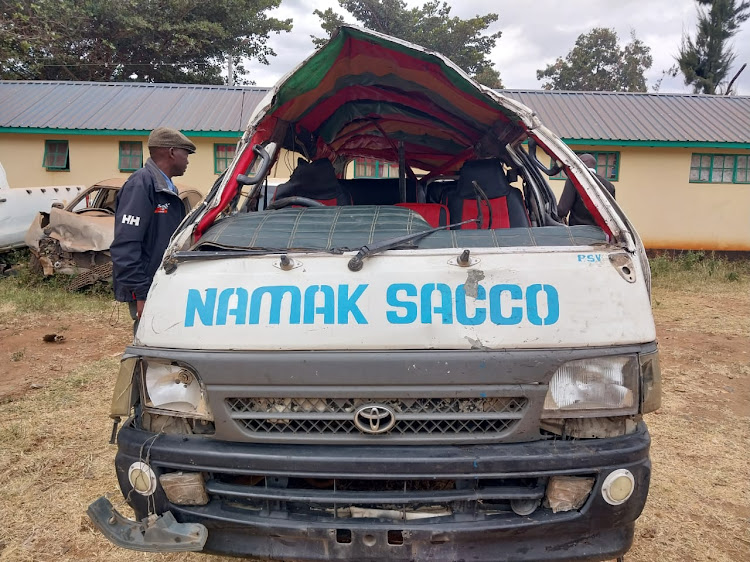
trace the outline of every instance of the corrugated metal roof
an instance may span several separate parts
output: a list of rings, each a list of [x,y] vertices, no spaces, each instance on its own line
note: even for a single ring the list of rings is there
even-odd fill
[[[71,82],[0,81],[0,127],[128,131],[148,131],[160,126],[169,126],[186,131],[208,131],[237,133],[244,130],[247,122],[248,108],[254,108],[265,95],[267,88],[169,84]]]
[[[714,96],[691,94],[539,91],[519,90],[502,90],[502,94],[521,102],[534,110],[546,126],[565,139],[620,141],[651,141],[674,142],[750,143],[750,96]]]
[[[171,126],[185,131],[242,132],[246,126],[249,115],[265,95],[269,88],[169,84],[32,81],[0,81],[0,127],[19,128],[130,131],[148,131],[159,126]],[[545,125],[565,140],[737,143],[750,143],[750,96],[712,96],[692,94],[585,92],[519,90],[502,90],[503,94],[523,103],[535,111]]]

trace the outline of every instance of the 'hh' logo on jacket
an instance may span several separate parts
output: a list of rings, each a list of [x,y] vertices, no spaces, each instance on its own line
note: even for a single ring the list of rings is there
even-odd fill
[[[126,214],[124,214],[122,218],[122,224],[127,224],[133,226],[139,226],[140,218],[139,216],[135,216]]]

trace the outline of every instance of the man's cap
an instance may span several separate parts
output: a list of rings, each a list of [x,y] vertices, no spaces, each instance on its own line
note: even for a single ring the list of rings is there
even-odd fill
[[[148,143],[149,148],[161,147],[168,148],[180,148],[186,150],[190,153],[196,152],[196,146],[186,136],[176,129],[165,127],[158,127],[151,132],[149,136]]]
[[[596,167],[597,161],[596,159],[592,154],[588,153],[583,153],[585,154],[580,154],[579,157],[584,164],[589,168]]]

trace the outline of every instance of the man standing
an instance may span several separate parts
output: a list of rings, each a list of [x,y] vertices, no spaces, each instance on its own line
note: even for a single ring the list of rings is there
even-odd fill
[[[583,200],[570,179],[567,179],[564,186],[558,205],[558,215],[562,220],[570,213],[568,221],[568,225],[589,225],[596,226],[596,223],[590,212],[586,209]],[[586,153],[579,156],[581,160],[590,170],[613,197],[615,197],[615,189],[614,185],[595,171],[596,167],[596,160],[593,155]]]
[[[133,173],[120,190],[116,198],[114,239],[110,249],[113,265],[113,281],[116,300],[129,303],[131,317],[135,320],[140,319],[153,277],[160,264],[170,238],[185,215],[184,206],[172,181],[172,177],[183,175],[188,165],[188,156],[196,151],[196,147],[188,138],[175,129],[160,127],[151,132],[148,140],[149,158],[143,168]]]

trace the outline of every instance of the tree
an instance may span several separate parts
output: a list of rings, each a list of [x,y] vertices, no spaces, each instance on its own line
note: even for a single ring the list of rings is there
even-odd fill
[[[267,11],[278,6],[281,0],[226,0],[211,2],[200,0],[0,0],[0,79],[19,79],[167,82],[222,84],[221,70],[229,55],[239,64],[241,57],[255,58],[266,64],[274,52],[267,43],[271,32],[290,31],[291,21],[268,17]],[[245,70],[238,65],[237,73]]]
[[[432,0],[419,7],[408,9],[404,0],[338,0],[339,6],[350,14],[364,27],[408,41],[444,55],[478,81],[490,87],[502,88],[499,74],[488,57],[502,33],[483,34],[489,26],[498,20],[497,14],[491,13],[465,20],[450,16],[451,9],[447,2]],[[345,19],[331,8],[324,11],[314,10],[314,14],[320,17],[322,28],[330,35]],[[314,37],[313,41],[318,47],[328,40]]]
[[[740,25],[750,17],[750,0],[744,0],[738,3],[734,0],[696,0],[698,12],[697,31],[694,41],[688,34],[684,34],[676,61],[683,75],[685,85],[692,85],[694,93],[714,94],[726,79],[736,56],[727,41],[737,33]],[[710,7],[707,12],[701,5]]]
[[[631,32],[631,42],[621,49],[617,34],[613,29],[595,28],[588,33],[579,35],[573,48],[564,59],[560,58],[543,70],[537,70],[537,80],[550,79],[541,86],[547,90],[604,91],[632,91],[642,92],[646,91],[646,81],[644,73],[652,64],[651,49],[635,36],[635,32]]]

